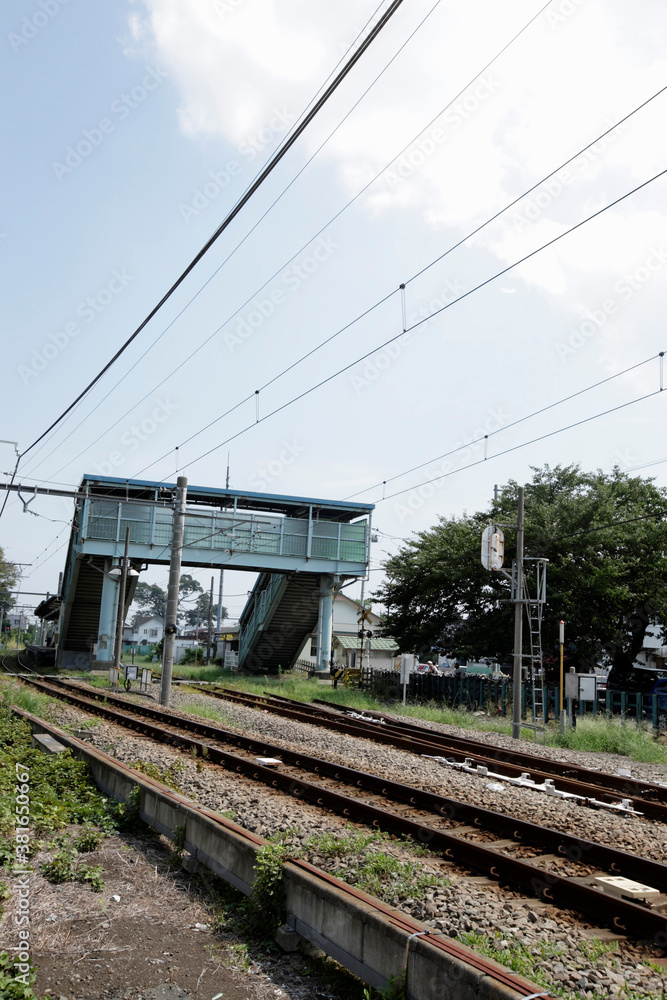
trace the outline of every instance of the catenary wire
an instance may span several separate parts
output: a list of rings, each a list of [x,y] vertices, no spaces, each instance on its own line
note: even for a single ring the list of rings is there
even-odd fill
[[[200,461],[266,420],[304,398],[399,338],[419,327],[441,313],[455,305],[552,245],[644,188],[667,173],[666,168],[601,208],[511,264],[492,275],[455,299],[416,322],[406,330],[402,331],[374,348],[284,403],[210,449],[181,467],[181,471]]]
[[[93,387],[124,352],[182,283],[240,212],[256,191],[287,153],[346,77],[402,4],[404,0],[392,0],[391,4],[368,35],[347,61],[301,122],[278,148],[267,164],[237,202],[214,233],[195,256],[165,294],[125,342],[82,392],[77,397],[43,433],[24,450],[23,455],[27,454],[38,442],[42,440]]]
[[[437,1],[361,95],[284,188],[194,294],[177,313],[162,331],[109,390],[58,444],[58,449],[68,440],[117,389],[124,380],[144,359],[181,317],[261,224],[331,139],[405,48],[442,1]],[[111,424],[93,441],[57,471],[64,469],[95,444],[183,367],[219,333],[222,328],[242,309],[273,279],[273,275],[220,326],[193,351],[174,369]],[[282,266],[281,270],[294,260],[302,250],[317,238],[318,233],[305,244]],[[51,452],[29,470],[34,471],[49,457]],[[324,228],[332,223],[330,219]]]
[[[408,475],[435,462],[450,456],[493,437],[554,408],[570,401],[609,382],[621,377],[655,360],[661,355],[656,354],[607,377],[566,396],[481,436],[470,440],[461,445],[412,467],[405,471],[386,478],[343,498],[345,500],[351,500],[371,490],[377,489]]]
[[[450,477],[458,473],[501,457],[523,448],[576,428],[592,421],[619,411],[660,394],[662,390],[658,389],[572,423],[543,434],[529,440],[505,449],[493,455],[483,457],[469,464],[414,485],[369,502],[376,504],[389,500]]]
[[[443,254],[437,258],[438,261],[444,259],[442,258],[469,240],[473,236],[480,232],[480,230],[494,221],[501,215],[516,205],[520,201],[560,170],[572,160],[580,156],[584,151],[597,142],[611,131],[619,126],[644,107],[658,96],[666,91],[667,87],[663,87],[650,98],[645,101],[614,125],[591,142],[581,150],[579,151],[540,180],[526,191],[509,203],[502,209],[489,219],[464,237],[451,247]],[[358,321],[366,317],[372,310],[385,303],[394,294],[399,290],[394,289],[394,291],[389,293],[383,298],[367,309],[337,331],[294,362],[263,385],[262,385],[258,391],[261,392],[277,381],[319,350],[323,347],[328,344],[338,336],[347,330]],[[198,436],[203,433],[216,423],[223,419],[232,411],[228,410],[200,429],[184,441],[179,444],[178,448],[182,447]],[[171,451],[161,456],[153,462],[139,471],[142,472],[149,468],[151,468],[170,455]],[[406,283],[407,284],[413,281],[420,274],[421,274],[436,262],[434,261],[421,270],[418,274],[411,277]],[[255,393],[250,393],[247,397],[234,407],[234,409],[246,402],[252,399]],[[379,350],[391,342],[389,341],[384,344],[379,345],[370,353],[374,353]],[[220,331],[233,316],[214,332],[213,336]],[[460,299],[456,299],[447,304],[446,308],[461,300]],[[437,313],[433,313],[426,317],[424,321],[430,320]],[[397,335],[394,340],[405,333],[415,328],[412,327],[408,330],[404,330],[402,334]],[[364,355],[364,357],[358,360],[355,364],[369,356],[370,355]],[[481,285],[472,289],[472,291],[476,291]],[[560,235],[568,235],[564,233]],[[516,263],[520,263],[523,261],[519,261]],[[162,381],[159,385],[163,385]],[[585,222],[589,220],[588,219],[583,221]],[[555,238],[560,239],[560,236]],[[501,274],[506,272],[500,272]],[[160,388],[158,386],[154,388]],[[60,467],[65,468],[66,466]],[[635,192],[630,192],[631,194]],[[115,424],[110,426],[115,426]],[[140,473],[135,474],[139,475]]]
[[[497,61],[497,60],[543,12],[553,0],[549,0],[498,52],[490,61],[475,74],[433,119],[397,153],[395,157],[372,178],[331,218],[287,260],[232,313],[193,351],[174,369],[119,417],[65,465],[60,467],[59,472],[78,459],[88,448],[92,447],[180,370],[208,344],[243,309],[317,238],[367,191],[430,127],[450,109],[456,100]],[[346,115],[310,158],[295,177],[229,255],[224,259],[197,293],[201,292],[218,273],[236,251],[260,223],[343,123],[379,78],[380,73]],[[126,373],[73,430],[56,447],[61,447],[65,442],[114,391],[124,379],[180,317],[194,300],[196,294],[174,318],[153,343]],[[269,382],[267,386],[288,372],[329,341],[327,340],[290,366]],[[384,69],[390,65],[410,40],[411,35]],[[434,6],[416,28],[414,34],[433,11]],[[232,413],[235,407],[215,419],[219,420]],[[34,471],[47,459],[42,459],[37,465],[32,466],[30,471]],[[537,183],[542,183],[552,175],[548,175]],[[524,198],[533,188],[519,196]],[[254,394],[250,394],[239,406]],[[597,137],[591,145],[602,137]]]

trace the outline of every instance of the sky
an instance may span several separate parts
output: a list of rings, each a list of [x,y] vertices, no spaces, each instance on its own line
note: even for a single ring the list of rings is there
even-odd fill
[[[529,481],[532,466],[578,463],[585,469],[623,469],[667,485],[667,451],[659,353],[667,347],[667,175],[652,179],[667,168],[666,7],[660,0],[477,0],[406,0],[288,153],[178,289],[79,405],[48,436],[40,437],[114,355],[205,244],[308,107],[389,6],[388,0],[121,0],[92,6],[77,0],[17,0],[0,10],[2,109],[0,244],[3,277],[4,391],[0,474],[7,482],[21,452],[17,482],[75,487],[84,473],[173,482],[178,472],[199,486],[224,487],[228,455],[232,488],[376,503],[369,592],[382,580],[382,560],[439,519],[486,507],[496,483]],[[8,559],[22,565],[22,591],[54,592],[65,558],[73,501],[39,496],[26,507],[12,494],[0,522],[0,543]],[[225,579],[225,604],[235,619],[254,579],[230,571]],[[167,569],[153,567],[141,578],[166,587]],[[208,590],[211,570],[191,571]]]

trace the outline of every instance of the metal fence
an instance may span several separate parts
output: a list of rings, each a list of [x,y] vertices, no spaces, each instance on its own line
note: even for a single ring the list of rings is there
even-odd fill
[[[483,711],[489,714],[503,717],[511,715],[512,695],[512,682],[505,680],[495,680],[483,675],[449,677],[427,674],[412,674],[407,689],[407,697],[414,702],[439,702],[448,707],[472,711]],[[627,718],[649,722],[656,731],[665,728],[667,713],[667,695],[614,691],[606,691],[595,701],[588,702],[580,701],[572,707],[577,719],[586,715]],[[402,690],[398,673],[390,671],[374,672],[370,685],[372,692],[379,695],[390,694],[400,697]],[[542,692],[546,720],[560,720],[558,689],[545,687]],[[532,689],[524,684],[522,688],[522,720],[532,716]]]

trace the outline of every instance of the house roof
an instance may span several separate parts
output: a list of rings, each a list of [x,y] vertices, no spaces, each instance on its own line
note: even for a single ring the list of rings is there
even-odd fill
[[[361,609],[359,601],[355,600],[340,592],[335,597],[334,604],[338,601],[346,602],[354,607],[359,613]],[[377,614],[369,609],[367,609],[374,620],[379,623],[381,620]]]
[[[371,651],[378,651],[383,650],[393,652],[399,649],[398,643],[393,638],[377,637],[370,638]],[[333,639],[344,649],[359,649],[360,645],[360,639],[354,636],[341,634],[336,634]]]
[[[136,619],[134,625],[130,626],[133,630],[151,621],[159,621],[161,624],[163,621],[163,617],[156,615],[152,615],[150,616],[143,616]]]

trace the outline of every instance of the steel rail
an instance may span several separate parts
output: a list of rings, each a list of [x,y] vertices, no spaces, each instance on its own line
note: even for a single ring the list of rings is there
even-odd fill
[[[615,872],[642,878],[656,888],[667,889],[667,866],[552,830],[426,792],[291,751],[198,722],[190,722],[171,713],[128,702],[112,695],[91,693],[89,697],[72,693],[72,686],[61,680],[53,687],[29,678],[31,685],[159,741],[189,750],[226,768],[283,791],[299,799],[385,831],[407,837],[444,853],[447,858],[483,871],[500,880],[519,887],[558,905],[593,915],[596,920],[634,936],[645,936],[667,944],[667,916],[647,907],[608,896],[598,889],[499,852],[496,848],[468,840],[459,835],[408,818],[275,769],[164,729],[164,722],[219,740],[230,738],[251,753],[280,754],[288,763],[305,768],[309,762],[314,772],[388,796],[392,793],[415,808],[458,819],[472,818],[479,827],[487,824],[520,839],[529,834],[542,837],[542,846],[555,848],[564,857],[576,862],[606,867]],[[104,697],[129,712],[163,722],[161,727],[98,703]]]
[[[498,773],[513,778],[520,778],[526,775],[535,782],[553,781],[555,788],[588,798],[596,798],[609,804],[616,804],[621,797],[629,800],[635,810],[652,819],[667,823],[667,802],[656,801],[648,795],[664,791],[649,783],[638,783],[631,778],[618,777],[615,792],[605,785],[594,783],[599,776],[599,772],[587,769],[592,781],[582,781],[563,772],[558,762],[546,761],[547,767],[542,767],[544,758],[515,754],[522,762],[516,763],[502,759],[504,751],[478,743],[471,743],[476,752],[462,749],[447,737],[429,730],[421,730],[418,736],[402,735],[400,724],[396,726],[366,724],[361,720],[333,717],[323,718],[305,708],[294,709],[286,705],[272,703],[270,699],[253,695],[207,691],[210,695],[225,700],[229,700],[308,724],[321,725],[332,730],[425,756],[446,756],[453,761],[464,762],[469,759],[474,765],[487,767],[491,764]],[[635,794],[636,784],[644,794]]]
[[[511,988],[520,996],[525,996],[534,985],[519,974],[515,973],[436,930],[430,929],[424,930],[424,925],[350,884],[302,859],[286,856],[284,862],[308,873],[320,882],[335,888],[350,898],[364,903],[368,907],[389,918],[392,923],[410,936],[428,937],[429,944],[454,957],[459,961],[486,974],[491,978]],[[142,782],[155,788],[163,796],[180,804],[186,797],[153,778],[122,763],[104,751],[96,750],[96,754],[102,757],[121,773],[133,778],[138,776]],[[266,840],[209,808],[187,799],[188,808],[209,819],[226,830],[230,829],[241,835],[250,843],[260,847],[266,844]],[[84,742],[22,709],[16,709],[18,715],[30,722],[39,723],[41,729],[66,743],[72,740],[79,745]]]
[[[551,760],[537,755],[494,746],[478,740],[441,733],[413,723],[404,723],[385,713],[366,710],[365,714],[376,718],[393,730],[431,738],[437,738],[444,746],[452,746],[466,751],[483,753],[494,761],[515,763],[521,766],[535,767],[544,772],[549,772],[557,776],[574,778],[602,785],[625,795],[629,793],[655,801],[667,802],[667,783],[662,785],[626,776],[612,774],[569,762]],[[314,703],[341,712],[356,711],[348,706],[341,706],[316,698]],[[271,696],[282,701],[291,701],[279,695]],[[293,702],[306,708],[309,703]]]

